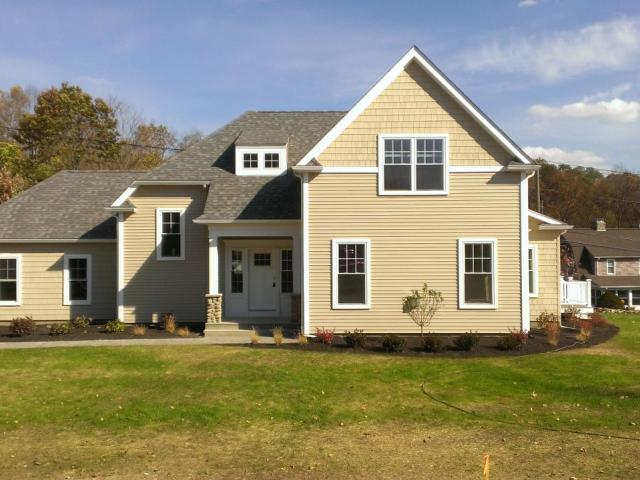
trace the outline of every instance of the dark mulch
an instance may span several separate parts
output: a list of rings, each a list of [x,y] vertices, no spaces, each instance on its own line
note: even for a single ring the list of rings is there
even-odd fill
[[[98,322],[83,329],[72,329],[69,334],[57,335],[50,335],[48,326],[43,324],[37,326],[36,332],[32,335],[19,337],[12,334],[8,326],[0,326],[0,342],[23,342],[46,341],[100,340],[125,339],[142,339],[147,338],[152,339],[183,338],[174,334],[170,334],[160,327],[162,326],[153,324],[147,326],[147,330],[144,336],[136,336],[131,333],[131,326],[127,325],[125,332],[119,333],[109,333],[104,330],[104,322]],[[191,337],[201,336],[204,324],[200,323],[194,323],[192,324],[179,324],[179,326],[187,326],[191,332]]]
[[[401,335],[405,340],[406,344],[404,352],[386,353],[381,345],[382,335],[368,335],[366,346],[362,348],[351,348],[347,346],[342,336],[336,335],[334,343],[330,345],[326,345],[313,341],[306,345],[287,344],[277,347],[272,344],[266,344],[248,345],[252,348],[278,348],[330,352],[349,352],[411,356],[440,357],[477,357],[518,356],[562,350],[587,348],[605,342],[619,333],[619,328],[613,325],[593,329],[590,339],[585,343],[577,342],[576,338],[577,330],[562,328],[558,346],[551,346],[547,341],[546,335],[542,332],[532,331],[527,344],[516,350],[501,350],[496,347],[501,335],[479,335],[479,341],[476,347],[470,351],[460,351],[455,349],[453,341],[458,335],[439,334],[445,348],[439,353],[427,353],[422,348],[422,341],[420,335]]]

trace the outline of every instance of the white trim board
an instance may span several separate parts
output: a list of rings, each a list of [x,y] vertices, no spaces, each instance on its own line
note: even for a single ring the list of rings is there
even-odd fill
[[[159,261],[182,261],[186,259],[185,244],[185,238],[186,234],[185,225],[185,208],[156,208],[156,259]],[[180,256],[174,257],[166,257],[162,256],[161,246],[162,236],[162,215],[165,213],[179,213],[180,231]]]
[[[398,76],[410,62],[414,61],[441,86],[448,92],[450,96],[466,110],[472,117],[476,119],[483,128],[510,153],[525,164],[532,164],[531,159],[509,138],[475,105],[414,45],[349,111],[298,163],[298,165],[306,165],[313,159],[319,156]]]
[[[43,243],[109,243],[116,243],[117,239],[0,239],[0,244],[23,243],[32,243],[36,244]]]
[[[76,254],[70,253],[64,255],[63,289],[63,305],[67,306],[78,305],[91,305],[92,299],[92,254]],[[86,260],[86,272],[87,292],[87,296],[85,300],[72,300],[70,297],[70,288],[69,261],[72,259],[82,259]]]
[[[337,310],[341,309],[354,310],[371,310],[371,299],[370,295],[371,289],[371,243],[370,239],[364,238],[334,238],[331,243],[331,262],[332,270],[331,274],[332,294],[332,309]],[[365,304],[344,304],[339,302],[338,297],[338,276],[340,275],[339,268],[339,244],[355,244],[364,245],[365,273]]]

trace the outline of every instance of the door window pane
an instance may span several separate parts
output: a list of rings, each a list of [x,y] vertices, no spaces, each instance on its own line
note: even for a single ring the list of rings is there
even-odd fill
[[[231,255],[231,293],[243,293],[243,281],[242,258],[242,251],[236,250],[232,250]]]
[[[271,264],[271,254],[269,253],[255,253],[254,256],[254,265],[257,266],[270,266]]]
[[[292,250],[287,249],[281,251],[281,293],[293,293],[293,265]]]

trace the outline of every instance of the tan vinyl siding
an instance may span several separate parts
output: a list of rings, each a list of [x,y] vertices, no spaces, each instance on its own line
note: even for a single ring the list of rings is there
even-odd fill
[[[614,276],[636,276],[640,275],[640,263],[638,259],[628,258],[615,258],[615,272]],[[607,275],[607,260],[603,258],[596,260],[597,275],[601,275],[603,276]]]
[[[560,245],[559,232],[555,231],[539,231],[536,224],[530,231],[530,236],[529,243],[532,245],[537,245],[538,253],[538,297],[530,297],[531,326],[535,328],[537,316],[544,311],[560,315]]]
[[[450,165],[457,166],[495,166],[507,164],[513,157],[491,137],[485,131],[473,118],[415,63],[410,63],[407,67],[346,129],[317,159],[325,166],[377,166],[377,135],[385,133],[419,133],[449,134]]]
[[[520,290],[519,193],[520,175],[508,173],[491,174],[479,173],[451,174],[449,195],[438,197],[410,196],[378,196],[375,174],[321,174],[309,183],[309,197],[310,324],[312,331],[317,327],[335,328],[337,332],[357,328],[370,332],[386,331],[415,333],[419,331],[407,315],[402,313],[401,298],[426,283],[443,293],[445,300],[442,310],[437,314],[430,330],[440,332],[460,332],[472,330],[480,332],[503,332],[520,326],[521,313]],[[489,237],[497,239],[498,265],[498,308],[494,310],[458,310],[457,239],[468,237]],[[365,238],[371,241],[371,310],[333,310],[331,304],[331,240],[336,238]]]
[[[193,322],[206,321],[205,296],[207,290],[208,246],[207,226],[193,223],[193,219],[201,214],[206,196],[206,189],[200,186],[145,186],[139,188],[129,200],[136,208],[136,212],[129,215],[125,221],[125,258],[124,321],[129,322],[150,322],[160,317],[162,313],[174,313],[178,322]],[[185,208],[185,260],[159,261],[156,257],[156,208]]]
[[[0,322],[7,322],[18,316],[25,315],[31,316],[37,321],[64,321],[81,314],[87,315],[97,319],[112,319],[116,317],[116,243],[39,244],[22,244],[1,244],[0,252],[10,254],[20,254],[22,258],[22,304],[18,306],[0,306]],[[92,264],[92,305],[63,305],[63,276],[65,254],[91,254]]]

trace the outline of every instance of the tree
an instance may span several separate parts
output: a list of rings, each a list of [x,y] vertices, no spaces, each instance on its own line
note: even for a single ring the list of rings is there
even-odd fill
[[[402,299],[403,307],[403,312],[409,314],[410,317],[418,327],[419,325],[421,337],[424,335],[424,328],[428,327],[432,319],[444,301],[441,292],[429,288],[425,282],[421,290],[412,290],[412,294]]]
[[[179,148],[183,150],[199,142],[204,138],[204,134],[200,130],[194,129],[183,136],[180,140],[178,144]]]
[[[160,164],[173,152],[177,142],[174,134],[164,125],[152,123],[146,124],[138,124],[132,137],[126,139],[122,142],[119,162],[120,168],[129,169],[150,169]]]
[[[30,181],[39,181],[61,169],[91,169],[110,168],[119,151],[117,122],[113,111],[106,102],[99,98],[94,99],[79,87],[63,83],[59,89],[54,87],[44,91],[38,96],[34,112],[25,114],[20,120],[15,140],[25,148],[28,154],[28,159],[31,164],[28,173]]]
[[[0,141],[8,142],[13,141],[13,137],[21,119],[32,110],[34,100],[37,95],[36,90],[32,87],[25,89],[19,86],[12,86],[8,92],[0,90],[0,128]]]
[[[18,145],[5,142],[0,142],[0,203],[4,202],[27,187],[28,186],[24,179],[23,170],[25,167],[25,155]]]

